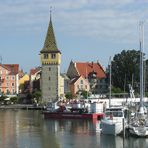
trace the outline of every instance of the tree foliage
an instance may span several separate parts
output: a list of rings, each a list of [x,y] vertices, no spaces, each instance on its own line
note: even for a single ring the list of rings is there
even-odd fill
[[[66,98],[68,99],[72,99],[73,97],[72,93],[71,92],[67,92],[65,95]]]
[[[120,54],[117,54],[115,55],[111,64],[112,64],[112,83],[114,87],[119,88],[122,90],[124,90],[124,86],[126,86],[126,90],[128,90],[128,84],[132,84],[132,80],[134,83],[134,88],[136,89],[137,86],[139,86],[139,71],[140,55],[140,51],[132,50],[126,50],[128,51],[123,50]]]

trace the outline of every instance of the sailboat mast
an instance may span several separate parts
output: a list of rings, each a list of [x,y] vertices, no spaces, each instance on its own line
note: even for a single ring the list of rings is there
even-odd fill
[[[144,44],[144,29],[143,22],[144,21],[140,22],[139,27],[139,35],[140,49],[140,107],[143,107],[143,92],[144,94],[143,90],[143,86],[144,82],[143,77],[143,58]]]
[[[112,73],[111,68],[111,58],[110,56],[109,69],[109,108],[111,105],[111,77]]]

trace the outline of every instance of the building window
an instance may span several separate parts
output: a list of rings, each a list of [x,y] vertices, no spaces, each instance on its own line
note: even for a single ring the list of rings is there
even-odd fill
[[[51,67],[49,67],[49,71],[51,71]]]
[[[81,85],[81,91],[83,89],[83,85]]]
[[[14,83],[12,83],[12,87],[14,87]]]
[[[54,53],[52,54],[51,55],[51,59],[55,59],[56,58],[56,54]]]
[[[9,83],[6,83],[7,88],[9,85]]]
[[[81,80],[80,83],[83,84],[83,80]]]
[[[8,77],[7,75],[6,80],[9,80],[9,76]]]
[[[12,80],[14,80],[14,76],[12,76]]]
[[[49,79],[50,81],[50,76]]]
[[[44,55],[44,59],[48,59],[48,54],[46,52]]]
[[[1,88],[1,84],[0,82],[0,86]]]
[[[7,88],[6,93],[9,94],[9,89],[8,90]]]

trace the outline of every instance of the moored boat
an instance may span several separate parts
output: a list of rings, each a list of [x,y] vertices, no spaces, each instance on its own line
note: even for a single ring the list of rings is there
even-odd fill
[[[46,119],[50,118],[57,119],[97,119],[95,120],[100,119],[102,119],[104,117],[103,108],[103,104],[100,105],[100,103],[92,103],[85,105],[82,107],[79,105],[75,105],[75,107],[71,107],[67,108],[66,106],[59,106],[59,107],[52,103],[49,106],[51,107],[46,109],[48,110],[43,111],[44,117]],[[74,106],[73,104],[72,106]],[[53,108],[54,107],[56,108]]]
[[[123,107],[111,107],[107,109],[106,108],[105,117],[103,120],[101,120],[100,126],[102,135],[103,134],[117,135],[120,134],[122,131],[123,133],[124,127],[125,125],[126,127],[125,112],[125,111]]]
[[[138,137],[148,137],[148,120],[147,113],[145,114],[144,106],[143,102],[144,94],[144,87],[143,89],[144,83],[144,75],[143,77],[144,72],[143,67],[144,69],[143,62],[143,58],[144,60],[143,53],[143,39],[144,33],[143,26],[143,22],[140,23],[140,29],[139,27],[140,33],[140,41],[139,39],[140,43],[140,103],[138,111],[137,109],[135,115],[130,120],[129,126],[129,130],[130,134],[131,134]]]

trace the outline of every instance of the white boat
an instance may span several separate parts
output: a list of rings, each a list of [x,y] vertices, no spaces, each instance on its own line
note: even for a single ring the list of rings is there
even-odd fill
[[[143,102],[144,95],[143,97],[143,72],[144,74],[143,69],[143,22],[141,22],[140,25],[140,34],[141,32],[140,41],[140,104],[139,109],[140,110],[136,111],[135,116],[130,119],[129,127],[129,131],[132,135],[140,137],[148,137],[148,121],[147,114],[145,114]]]
[[[106,108],[105,117],[103,120],[101,120],[100,126],[102,135],[103,134],[117,135],[122,133],[125,126],[126,126],[125,122],[126,124],[125,119],[125,111],[123,107],[111,107],[107,109]]]
[[[113,107],[111,107],[111,57],[110,60],[110,85],[109,89],[110,87],[109,100],[109,107],[110,108],[106,109],[105,114],[105,118],[103,120],[102,119],[100,123],[101,133],[105,134],[116,135],[120,134],[123,131],[125,123],[124,110],[124,108],[119,106]]]

